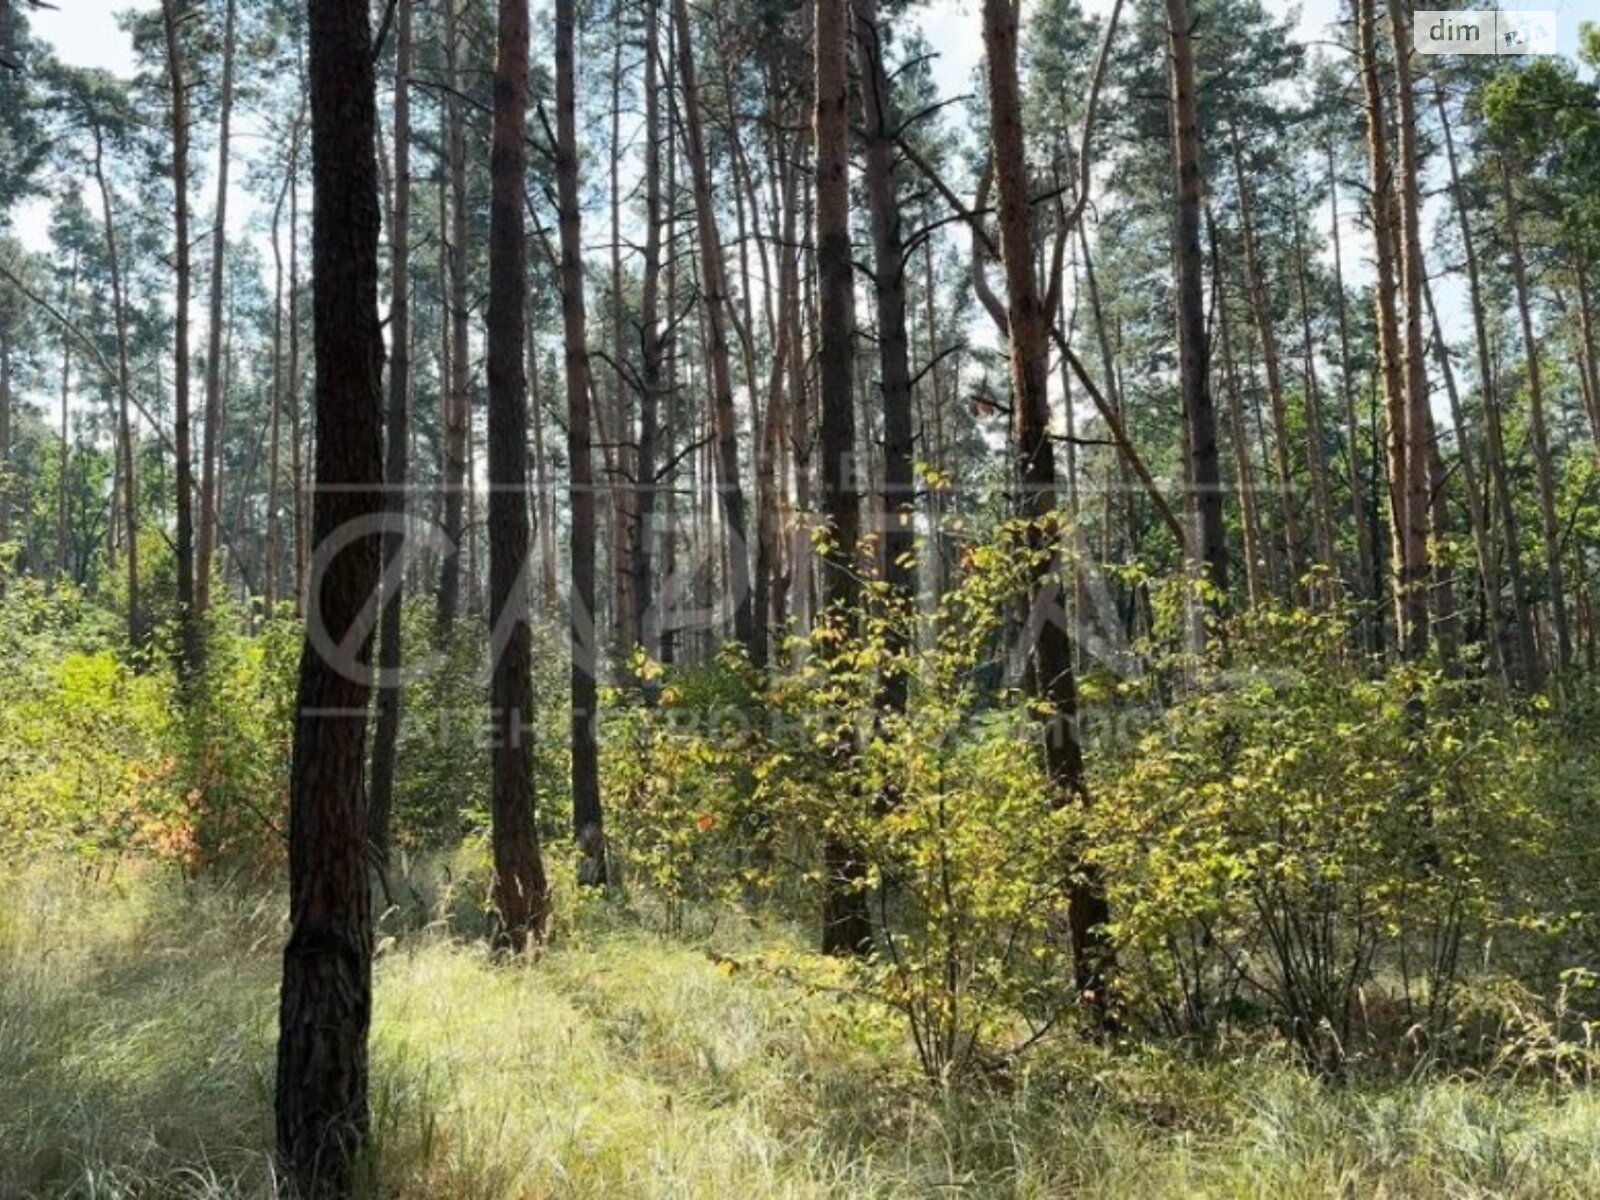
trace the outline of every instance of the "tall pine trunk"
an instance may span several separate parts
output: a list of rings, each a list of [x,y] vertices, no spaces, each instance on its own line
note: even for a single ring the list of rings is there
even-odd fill
[[[195,592],[195,546],[189,386],[189,304],[191,279],[188,198],[188,99],[185,61],[179,33],[178,0],[163,0],[162,10],[168,84],[171,96],[170,127],[172,142],[171,170],[174,188],[174,361],[175,555],[180,632],[179,673],[187,682],[200,671],[203,643]]]
[[[548,891],[534,819],[531,731],[533,727],[532,662],[529,620],[530,536],[527,500],[527,400],[523,356],[526,246],[523,219],[526,168],[524,138],[528,72],[529,21],[527,0],[499,0],[490,169],[489,288],[487,319],[489,534],[489,607],[491,628],[492,838],[495,873],[491,899],[497,913],[496,943],[516,954],[542,938]]]
[[[385,463],[386,496],[389,516],[383,543],[382,611],[379,638],[379,690],[376,704],[369,821],[370,840],[380,875],[387,867],[403,694],[399,678],[402,658],[403,572],[402,564],[407,508],[410,381],[410,311],[409,226],[411,179],[410,156],[410,78],[412,57],[412,0],[396,0],[395,25],[393,197],[390,226],[390,346]]]
[[[227,202],[228,197],[232,109],[234,96],[236,0],[226,0],[222,51],[223,55],[218,142],[218,169],[210,280],[210,318],[205,380],[200,515],[195,584],[196,608],[203,615],[209,606],[211,570],[219,533],[221,494],[217,463],[222,418],[223,388],[222,376]]]
[[[1030,688],[1040,707],[1045,756],[1052,803],[1061,807],[1089,802],[1077,729],[1077,702],[1054,521],[1056,479],[1048,400],[1048,324],[1034,271],[1029,190],[1018,69],[1017,8],[1008,0],[984,0],[982,8],[999,244],[1005,275],[1012,389],[1014,455],[1022,515],[1028,523],[1028,545],[1032,555],[1029,622]],[[1084,1002],[1098,1009],[1105,1005],[1113,954],[1107,931],[1109,909],[1097,871],[1082,862],[1063,862],[1068,882],[1069,916],[1077,989]]]
[[[284,953],[280,1002],[276,1108],[278,1148],[294,1186],[304,1195],[346,1195],[352,1190],[352,1164],[368,1135],[368,1035],[371,1007],[372,924],[365,860],[364,744],[370,686],[370,626],[365,617],[380,580],[380,540],[369,532],[320,565],[313,576],[297,697],[290,799],[290,937]],[[313,531],[318,546],[373,524],[382,513],[382,343],[377,308],[379,209],[376,158],[376,99],[368,5],[362,0],[320,0],[310,8],[313,210],[313,311],[317,440]]]
[[[1201,210],[1203,186],[1197,87],[1193,39],[1193,21],[1188,0],[1165,0],[1169,47],[1173,157],[1176,183],[1175,262],[1182,404],[1188,446],[1190,482],[1193,488],[1192,510],[1197,522],[1190,558],[1204,564],[1207,581],[1216,593],[1216,603],[1224,603],[1228,584],[1227,549],[1214,401],[1210,381],[1209,344],[1202,283]]]
[[[571,502],[570,676],[573,825],[580,855],[579,880],[584,884],[603,885],[607,872],[598,762],[598,645],[595,605],[595,498],[591,441],[592,388],[583,277],[575,100],[575,0],[557,0],[555,11],[556,125],[556,158],[560,247],[560,285],[564,328]]]
[[[700,253],[700,281],[707,332],[717,481],[726,541],[727,593],[732,605],[734,638],[748,650],[753,646],[755,615],[750,572],[744,495],[740,475],[728,328],[730,320],[722,242],[713,201],[713,186],[705,139],[702,106],[697,83],[687,0],[674,0],[676,52],[682,89],[685,139],[692,179]]]

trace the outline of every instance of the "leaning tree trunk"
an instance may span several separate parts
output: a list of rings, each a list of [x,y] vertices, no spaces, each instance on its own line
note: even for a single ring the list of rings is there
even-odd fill
[[[1077,704],[1054,521],[1056,479],[1048,400],[1048,320],[1034,273],[1028,176],[1017,65],[1018,47],[1017,9],[1009,0],[983,0],[983,16],[999,241],[1008,301],[1014,445],[1022,514],[1028,522],[1028,545],[1033,558],[1029,620],[1032,692],[1040,707],[1052,804],[1060,807],[1089,801],[1076,725]],[[1109,909],[1098,873],[1088,864],[1069,861],[1069,918],[1078,991],[1086,1003],[1103,1011],[1114,956],[1107,932]]]
[[[579,880],[584,884],[603,885],[607,872],[598,757],[597,632],[595,614],[595,502],[591,440],[591,382],[583,276],[575,102],[575,0],[556,0],[556,163],[561,264],[560,285],[564,326],[571,503],[570,675],[573,824],[580,855]]]
[[[290,937],[284,953],[280,1007],[276,1106],[278,1149],[295,1188],[307,1196],[349,1194],[352,1166],[368,1135],[368,1034],[371,1006],[372,925],[365,859],[364,743],[370,687],[371,607],[379,581],[380,544],[373,531],[382,514],[382,343],[377,308],[379,205],[375,151],[376,101],[368,5],[362,0],[320,0],[309,8],[313,181],[313,311],[317,440],[313,530],[317,545],[358,534],[312,576],[297,698],[290,800]]]
[[[532,664],[528,590],[530,536],[527,500],[527,403],[523,356],[526,250],[523,217],[526,168],[524,136],[527,93],[529,25],[527,0],[500,0],[492,127],[487,332],[489,513],[489,602],[491,626],[492,836],[495,875],[491,898],[497,914],[495,943],[515,954],[542,938],[548,891],[534,820],[534,792],[529,731],[533,725]]]

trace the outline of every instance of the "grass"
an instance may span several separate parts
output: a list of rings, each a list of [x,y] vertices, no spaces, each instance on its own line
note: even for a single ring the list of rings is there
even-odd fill
[[[810,990],[753,964],[759,951],[797,952],[783,931],[755,931],[731,921],[692,939],[665,940],[638,920],[600,903],[562,930],[555,947],[535,963],[492,967],[481,947],[436,925],[382,938],[376,973],[373,1079],[375,1192],[398,1197],[1053,1196],[1588,1196],[1600,1194],[1600,1104],[1587,1092],[1498,1088],[1452,1080],[1331,1090],[1270,1056],[1202,1065],[1152,1050],[1112,1054],[1065,1040],[1041,1046],[1007,1088],[981,1096],[937,1096],[918,1083],[893,1020],[854,1000]],[[13,871],[0,898],[0,1197],[262,1197],[282,1195],[270,1165],[272,1056],[282,904],[278,896],[191,886],[157,873],[97,883],[50,870]]]

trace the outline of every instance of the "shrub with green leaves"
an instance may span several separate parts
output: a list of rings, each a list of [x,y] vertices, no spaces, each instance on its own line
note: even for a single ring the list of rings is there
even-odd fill
[[[1463,980],[1509,928],[1527,927],[1540,902],[1528,886],[1538,855],[1561,835],[1535,797],[1521,788],[1535,756],[1529,720],[1503,707],[1478,704],[1470,688],[1439,673],[1404,667],[1377,673],[1349,651],[1349,632],[1338,615],[1264,611],[1247,616],[1223,639],[1194,687],[1168,707],[1121,754],[1099,761],[1082,836],[1109,883],[1126,993],[1135,1013],[1168,1034],[1206,1038],[1252,1023],[1273,1023],[1319,1070],[1338,1070],[1354,1055],[1411,1048],[1447,1054],[1458,1031],[1456,1006]]]

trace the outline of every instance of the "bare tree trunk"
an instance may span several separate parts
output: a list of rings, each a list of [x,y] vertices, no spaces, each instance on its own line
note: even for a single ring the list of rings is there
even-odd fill
[[[60,376],[59,463],[58,469],[55,579],[59,582],[66,580],[68,571],[70,442],[69,435],[72,333],[70,329],[64,329],[62,339],[62,364]],[[76,291],[80,257],[75,250],[68,280],[63,289],[63,311],[70,317],[72,304]]]
[[[1541,533],[1544,548],[1546,577],[1556,641],[1556,667],[1563,672],[1571,665],[1572,652],[1560,550],[1561,529],[1557,509],[1556,482],[1545,413],[1540,353],[1532,324],[1530,287],[1521,243],[1519,206],[1507,161],[1502,156],[1498,165],[1506,211],[1506,226],[1518,309],[1527,362],[1530,442],[1534,453],[1540,505]]]
[[[1192,34],[1193,19],[1188,0],[1165,0],[1169,49],[1176,206],[1175,229],[1175,262],[1183,418],[1187,434],[1190,481],[1194,490],[1192,508],[1198,520],[1188,557],[1204,564],[1207,580],[1216,593],[1216,604],[1225,604],[1229,576],[1214,402],[1210,380],[1209,344],[1202,283],[1201,210],[1203,185],[1197,87]]]
[[[1498,600],[1500,585],[1497,560],[1493,549],[1483,493],[1480,489],[1479,476],[1446,340],[1435,308],[1431,288],[1424,280],[1423,295],[1428,309],[1435,352],[1446,386],[1472,537],[1488,613],[1487,636],[1491,666],[1502,684],[1510,682],[1503,658],[1503,642],[1499,619]],[[1441,484],[1435,484],[1435,504],[1443,504],[1446,494]]]
[[[225,7],[219,127],[217,193],[212,239],[210,322],[205,382],[201,485],[201,507],[196,563],[195,604],[202,616],[209,606],[212,563],[217,543],[221,498],[217,467],[222,409],[223,308],[225,279],[226,220],[229,179],[231,122],[234,92],[236,0],[227,0]]]
[[[1373,653],[1382,650],[1382,619],[1371,611],[1377,585],[1374,576],[1375,559],[1362,476],[1363,467],[1359,450],[1360,428],[1355,405],[1354,373],[1343,270],[1343,257],[1338,200],[1338,182],[1331,142],[1328,150],[1331,221],[1340,351],[1340,387],[1347,441],[1348,477],[1352,518],[1355,526],[1356,576],[1355,596],[1360,604],[1360,621],[1366,632],[1366,644]]]
[[[498,54],[494,80],[489,247],[488,348],[489,607],[491,628],[492,836],[495,876],[491,899],[499,916],[494,941],[514,953],[521,953],[529,940],[542,940],[548,890],[534,819],[534,788],[529,733],[533,724],[532,661],[528,615],[529,521],[527,502],[527,407],[523,357],[526,252],[524,218],[526,164],[524,138],[528,72],[529,21],[527,0],[498,0]]]
[[[721,238],[717,228],[695,68],[687,0],[674,0],[677,57],[683,96],[684,130],[692,178],[700,247],[701,286],[707,323],[712,390],[712,413],[716,440],[717,484],[725,527],[728,572],[727,591],[733,606],[734,638],[748,650],[752,647],[755,618],[750,574],[744,497],[740,480],[733,389],[728,342],[728,304]]]
[[[1396,575],[1397,607],[1402,653],[1410,660],[1420,659],[1426,652],[1428,636],[1428,595],[1429,449],[1432,439],[1421,320],[1421,285],[1425,270],[1420,230],[1419,155],[1410,64],[1411,45],[1409,17],[1401,4],[1390,4],[1390,32],[1395,51],[1395,125],[1397,140],[1395,162],[1389,163],[1376,76],[1377,60],[1372,31],[1374,0],[1362,0],[1363,71],[1374,75],[1369,100],[1369,141],[1373,163],[1375,238],[1378,242],[1380,306],[1398,278],[1400,311],[1379,315],[1394,337],[1380,335],[1385,363],[1390,429],[1391,494],[1395,502],[1398,556]],[[1389,242],[1390,273],[1384,273],[1384,241]]]
[[[1305,562],[1297,510],[1290,448],[1291,436],[1282,380],[1279,348],[1256,235],[1252,194],[1246,181],[1237,129],[1231,132],[1233,158],[1239,195],[1248,290],[1261,347],[1274,434],[1273,443],[1276,479],[1284,526],[1284,538],[1291,598],[1299,595]]]
[[[281,458],[281,417],[285,393],[283,347],[284,266],[280,238],[281,216],[287,194],[293,186],[297,171],[300,139],[300,114],[297,114],[291,133],[291,144],[283,185],[274,208],[271,229],[275,284],[273,318],[270,438],[264,572],[264,592],[267,613],[271,614],[275,609],[281,572],[281,520],[279,515]]]
[[[397,762],[397,746],[403,700],[399,675],[402,661],[403,553],[407,508],[410,378],[410,313],[409,232],[411,182],[409,81],[412,61],[412,0],[396,0],[395,33],[393,190],[390,226],[390,349],[385,474],[388,521],[383,542],[382,610],[379,637],[379,677],[371,771],[369,837],[376,864],[385,889]]]
[[[582,884],[604,885],[607,871],[598,763],[597,632],[595,622],[595,503],[591,441],[591,383],[583,277],[575,103],[575,0],[556,0],[556,156],[561,258],[560,282],[564,325],[572,522],[570,614],[571,630],[571,743],[574,832],[580,853],[579,879]]]
[[[827,616],[847,631],[856,628],[861,593],[856,556],[860,535],[860,501],[856,480],[856,437],[853,387],[855,318],[850,240],[848,159],[849,109],[847,0],[815,0],[815,132],[817,151],[817,261],[820,316],[821,438],[823,493],[831,540],[823,561]],[[872,931],[867,905],[865,866],[846,838],[835,834],[825,840],[822,951],[831,954],[863,954],[872,946]],[[846,771],[856,749],[849,733],[844,733],[835,749]]]
[[[161,0],[169,92],[171,96],[172,175],[174,186],[174,287],[175,309],[174,338],[174,424],[177,596],[180,626],[179,669],[185,679],[192,679],[201,669],[203,642],[195,591],[195,549],[192,466],[190,443],[189,358],[188,340],[190,273],[188,202],[188,101],[185,63],[178,28],[182,15],[178,10],[178,0]]]
[[[1315,362],[1315,343],[1311,326],[1311,313],[1306,252],[1300,215],[1297,210],[1294,216],[1295,252],[1301,315],[1307,457],[1311,472],[1314,532],[1319,562],[1337,576],[1338,563],[1335,551],[1331,495],[1325,440],[1325,428]]]
[[[1491,352],[1475,240],[1462,191],[1450,117],[1442,92],[1436,83],[1434,93],[1450,174],[1450,192],[1462,238],[1468,283],[1468,306],[1472,312],[1481,389],[1483,397],[1487,464],[1499,512],[1507,572],[1511,586],[1512,613],[1511,624],[1516,640],[1521,679],[1529,687],[1537,686],[1541,668],[1535,646],[1528,593],[1522,565],[1518,519],[1511,490],[1498,397],[1498,386]],[[1490,602],[1498,607],[1497,595]]]
[[[534,464],[538,526],[537,531],[542,565],[543,609],[547,617],[554,618],[559,606],[559,581],[555,537],[555,505],[544,432],[545,404],[540,385],[540,358],[530,319],[528,338],[528,367],[530,383],[531,418],[534,436]]]
[[[0,547],[7,545],[11,539],[12,414],[13,402],[11,377],[12,365],[12,320],[14,311],[13,302],[7,297],[0,311]],[[0,595],[4,594],[5,570],[0,570]],[[0,566],[9,566],[8,562],[0,562]]]
[[[1264,566],[1262,543],[1248,427],[1246,423],[1232,346],[1232,325],[1225,290],[1226,272],[1218,271],[1214,304],[1219,326],[1223,376],[1228,398],[1230,436],[1233,444],[1236,477],[1241,503],[1242,525],[1248,599],[1253,608],[1263,602],[1266,590],[1262,578]]]
[[[280,1005],[276,1105],[278,1148],[295,1188],[307,1196],[346,1195],[352,1190],[352,1166],[368,1135],[368,1035],[371,1007],[372,926],[366,869],[365,734],[370,686],[370,606],[380,578],[380,539],[369,534],[346,547],[316,574],[307,615],[335,644],[354,643],[335,663],[309,637],[302,651],[292,765],[290,811],[290,936],[284,954]],[[364,0],[324,0],[310,7],[314,314],[317,428],[314,532],[318,545],[378,518],[382,510],[382,341],[377,310],[379,207],[375,156],[376,102],[368,7]]]
[[[633,627],[647,657],[659,654],[659,623],[654,600],[652,543],[656,505],[660,399],[664,384],[665,345],[660,319],[661,235],[663,215],[661,155],[662,139],[673,135],[662,127],[659,94],[661,67],[659,0],[647,0],[645,7],[645,52],[643,89],[645,109],[645,218],[639,330],[641,371],[640,416],[636,468],[636,496],[631,515]]]
[[[449,176],[451,221],[446,250],[448,258],[447,323],[450,346],[450,368],[444,408],[443,533],[445,538],[437,596],[437,634],[447,638],[461,608],[462,538],[470,535],[463,526],[463,504],[467,478],[470,364],[468,345],[466,221],[467,186],[464,117],[459,91],[464,87],[456,0],[443,0],[446,70],[454,92],[446,97],[444,107],[447,126],[445,140]]]
[[[1029,621],[1032,693],[1041,704],[1046,764],[1055,806],[1089,803],[1077,730],[1077,703],[1054,522],[1056,478],[1048,408],[1048,320],[1034,274],[1029,193],[1018,69],[1017,9],[1007,0],[984,0],[982,6],[999,242],[1007,289],[1015,453],[1023,515],[1029,520],[1029,544],[1033,554]],[[1113,953],[1107,933],[1109,910],[1097,871],[1087,863],[1065,863],[1069,877],[1069,916],[1078,991],[1084,1002],[1104,1012]]]
[[[294,590],[296,616],[303,614],[307,595],[308,527],[309,512],[305,473],[303,416],[300,391],[298,233],[298,201],[299,161],[298,148],[291,167],[292,180],[289,189],[290,218],[289,223],[288,335],[289,351],[287,391],[291,428],[291,452]]]
[[[859,67],[866,145],[864,176],[872,230],[882,396],[884,467],[882,499],[878,509],[882,523],[883,574],[893,603],[902,611],[890,617],[888,648],[892,657],[908,649],[907,624],[914,609],[912,557],[915,527],[915,491],[913,475],[912,392],[907,339],[906,263],[896,171],[898,120],[884,55],[884,40],[876,0],[855,0]],[[908,676],[904,670],[892,666],[883,674],[884,701],[891,710],[903,711],[907,701]]]

